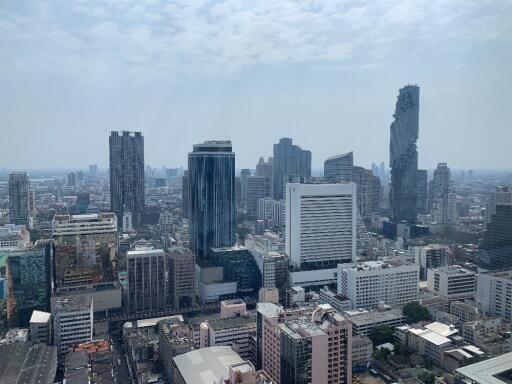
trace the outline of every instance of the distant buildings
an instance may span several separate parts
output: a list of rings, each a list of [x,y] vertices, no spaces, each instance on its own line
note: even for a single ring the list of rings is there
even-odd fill
[[[338,294],[342,294],[352,302],[353,308],[361,308],[368,309],[377,308],[380,303],[383,303],[394,306],[402,306],[417,299],[418,294],[419,266],[416,264],[406,264],[393,261],[370,261],[366,262],[353,264],[338,264]]]
[[[201,144],[194,145],[193,152],[189,152],[188,159],[190,210],[190,246],[192,251],[198,259],[207,259],[209,247],[229,247],[235,244],[235,156],[230,141],[208,141]]]
[[[48,311],[50,304],[51,282],[51,276],[50,257],[47,253],[48,249],[36,249],[16,250],[8,253],[6,273],[8,283],[7,290],[7,319],[11,325],[28,326],[33,310]]]
[[[456,197],[451,188],[450,170],[446,163],[439,163],[434,173],[431,189],[431,214],[434,221],[440,224],[453,223],[456,218]]]
[[[126,256],[127,260],[128,284],[128,310],[133,313],[138,312],[146,312],[163,310],[166,306],[165,260],[165,254],[163,250],[145,249],[143,250],[129,251]]]
[[[356,186],[353,182],[345,184],[288,184],[286,200],[286,253],[290,258],[290,263],[299,268],[317,267],[334,268],[336,264],[355,260],[356,250]]]
[[[0,249],[25,248],[29,244],[30,240],[30,234],[25,225],[5,224],[7,225],[0,226]]]
[[[29,179],[27,173],[21,172],[18,172],[9,174],[9,180],[8,184],[9,196],[10,224],[25,225],[27,228],[31,228],[31,222],[29,200],[29,189],[30,191]]]
[[[495,191],[490,194],[486,209],[485,215],[486,223],[488,223],[491,221],[492,217],[496,212],[496,205],[512,205],[512,191],[509,190],[509,186],[497,186]]]
[[[353,181],[353,166],[354,168],[353,159],[353,151],[347,153],[330,157],[324,163],[324,178],[327,182],[332,183],[336,183],[349,182]]]
[[[54,325],[54,338],[55,344],[58,349],[59,354],[64,354],[68,352],[73,345],[92,340],[93,334],[93,301],[90,297],[84,296],[69,296],[62,300],[58,300],[53,313]]]
[[[288,177],[292,177],[307,178],[311,176],[311,152],[291,143],[293,139],[287,138],[281,138],[278,144],[274,144],[272,166],[272,190],[274,200],[281,200],[285,195],[284,190],[283,178]]]
[[[400,88],[394,115],[394,121],[391,125],[390,130],[390,155],[391,181],[390,202],[393,219],[397,221],[406,220],[413,223],[416,219],[417,211],[417,183],[418,155],[416,143],[418,138],[419,128],[419,87],[415,85],[410,85]]]
[[[356,198],[357,210],[362,219],[366,222],[370,221],[373,214],[379,212],[381,197],[381,186],[380,179],[374,175],[372,171],[362,167],[354,166],[352,175],[353,177],[352,181],[356,184]]]
[[[112,213],[102,213],[98,214],[72,215],[56,215],[52,222],[52,237],[54,246],[55,282],[57,287],[71,286],[94,283],[115,281],[117,274],[117,254],[118,240],[116,215]]]
[[[110,161],[110,187],[111,209],[117,216],[120,223],[124,212],[132,212],[134,224],[136,228],[140,227],[145,206],[144,175],[144,139],[141,132],[131,132],[123,131],[120,135],[120,132],[112,131],[109,139]]]

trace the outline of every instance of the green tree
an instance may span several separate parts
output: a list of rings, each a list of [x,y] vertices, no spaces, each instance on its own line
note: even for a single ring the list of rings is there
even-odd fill
[[[374,353],[374,357],[379,360],[386,360],[387,358],[391,353],[391,351],[387,348],[378,348]]]
[[[431,320],[431,316],[426,307],[422,306],[416,301],[404,305],[403,309],[403,313],[408,323],[416,323],[420,321],[427,320]]]
[[[383,344],[389,342],[393,342],[393,335],[394,333],[392,328],[388,325],[382,325],[377,327],[376,327],[369,336],[375,346]]]

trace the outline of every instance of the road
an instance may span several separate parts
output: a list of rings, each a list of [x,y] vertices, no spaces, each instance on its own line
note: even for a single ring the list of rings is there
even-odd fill
[[[133,383],[132,379],[130,378],[130,374],[128,369],[127,362],[123,345],[121,341],[112,340],[113,346],[113,358],[114,372],[115,382],[119,384]],[[122,362],[118,365],[118,361]]]

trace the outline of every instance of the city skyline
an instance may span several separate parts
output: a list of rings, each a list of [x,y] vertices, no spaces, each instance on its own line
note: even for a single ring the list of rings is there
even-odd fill
[[[0,97],[0,125],[10,135],[0,157],[0,165],[11,169],[62,166],[59,156],[65,156],[69,169],[96,163],[105,168],[109,155],[103,139],[112,130],[142,131],[146,139],[146,164],[184,166],[188,149],[194,143],[211,139],[231,139],[241,168],[253,168],[259,157],[272,155],[270,143],[287,136],[313,152],[312,167],[319,170],[327,157],[354,150],[355,163],[366,166],[387,159],[387,148],[380,144],[389,142],[389,125],[398,88],[413,82],[422,87],[419,146],[419,169],[434,169],[438,162],[446,162],[456,169],[496,169],[505,167],[501,160],[512,137],[506,123],[512,118],[510,109],[512,77],[508,75],[508,64],[512,56],[510,22],[512,6],[504,2],[461,4],[457,1],[434,2],[424,6],[405,2],[390,6],[378,1],[356,5],[316,3],[310,7],[282,0],[274,4],[239,5],[221,1],[214,7],[202,2],[135,4],[129,2],[93,3],[86,7],[80,2],[8,4],[1,5],[0,47],[4,53]],[[77,144],[86,149],[76,156]],[[207,34],[210,47],[200,41]],[[250,29],[262,23],[269,28]],[[50,147],[58,147],[59,151],[46,151]]]

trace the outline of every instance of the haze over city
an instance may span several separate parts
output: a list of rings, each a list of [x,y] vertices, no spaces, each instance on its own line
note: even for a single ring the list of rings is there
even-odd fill
[[[136,130],[145,133],[146,163],[152,166],[186,166],[186,155],[194,143],[207,139],[230,139],[233,143],[238,168],[253,168],[260,155],[272,156],[271,144],[281,137],[294,137],[294,142],[312,151],[312,169],[320,169],[326,157],[354,149],[356,162],[365,166],[383,161],[388,164],[389,128],[399,87],[408,83],[421,85],[419,167],[433,169],[441,159],[456,169],[507,169],[512,165],[504,159],[512,139],[510,126],[512,105],[510,66],[512,59],[512,3],[504,1],[472,2],[454,0],[419,2],[360,1],[356,4],[326,1],[296,2],[283,0],[252,3],[229,1],[131,1],[7,2],[0,5],[0,50],[1,54],[0,125],[4,135],[0,165],[8,169],[83,168],[92,162],[108,167],[107,137],[110,130]]]

